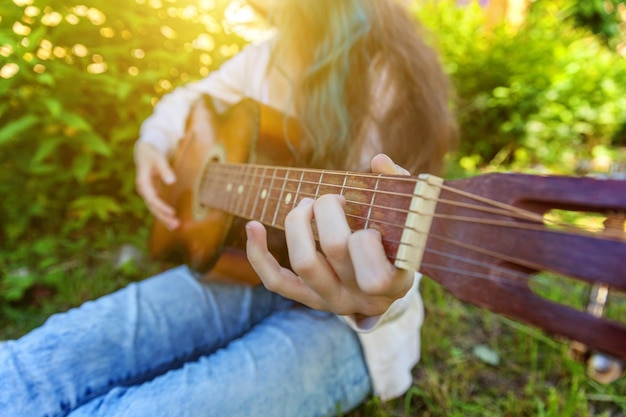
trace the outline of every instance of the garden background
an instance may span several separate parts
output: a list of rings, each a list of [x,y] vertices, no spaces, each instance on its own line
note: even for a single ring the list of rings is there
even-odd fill
[[[168,266],[148,260],[145,253],[151,219],[134,189],[133,147],[140,126],[160,96],[175,87],[206,75],[250,41],[232,22],[247,15],[226,0],[7,0],[0,4],[0,288],[0,340],[17,337],[43,322],[49,314],[65,310]],[[616,0],[549,0],[417,1],[412,2],[412,10],[432,32],[431,42],[437,47],[456,88],[455,106],[461,126],[462,142],[458,153],[449,163],[448,179],[496,171],[590,175],[605,175],[616,162],[626,160],[626,3]],[[587,378],[584,367],[569,356],[569,344],[526,326],[457,301],[429,279],[423,285],[427,316],[423,335],[422,362],[416,367],[414,385],[406,396],[387,405],[372,400],[351,414],[355,416],[621,416],[626,414],[625,381],[604,385]]]

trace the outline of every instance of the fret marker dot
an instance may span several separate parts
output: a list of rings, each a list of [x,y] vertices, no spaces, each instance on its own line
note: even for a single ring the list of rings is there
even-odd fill
[[[230,192],[231,191],[233,187],[231,183],[229,183],[226,188],[227,192]]]
[[[292,198],[292,194],[290,193],[288,193],[285,198],[285,203],[288,204],[291,202]]]
[[[238,189],[237,190],[237,191],[240,195],[242,193],[244,188],[243,185],[239,185]]]
[[[263,191],[262,189],[261,195],[261,199],[265,199],[267,195],[267,191],[265,188]]]

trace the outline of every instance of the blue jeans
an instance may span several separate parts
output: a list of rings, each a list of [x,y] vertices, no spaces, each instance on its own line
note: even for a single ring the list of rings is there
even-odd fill
[[[369,395],[371,386],[358,339],[354,332],[334,315],[309,309],[259,287],[207,284],[196,281],[185,267],[179,267],[63,313],[52,316],[44,325],[21,338],[0,345],[0,415],[13,417],[92,416],[172,417],[233,416],[330,416],[353,409]]]

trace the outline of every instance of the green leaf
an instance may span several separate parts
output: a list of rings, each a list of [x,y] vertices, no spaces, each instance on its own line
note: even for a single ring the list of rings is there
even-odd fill
[[[63,176],[58,173],[59,169],[58,165],[49,163],[39,163],[39,164],[28,167],[28,173],[39,176],[44,175],[54,174],[57,178]]]
[[[49,73],[45,73],[41,74],[38,74],[36,78],[39,83],[47,86],[52,87],[56,85],[56,81],[53,75]]]
[[[71,170],[75,178],[79,181],[84,180],[91,170],[93,163],[93,158],[91,154],[83,153],[74,158]]]
[[[126,123],[118,126],[116,126],[111,129],[110,138],[111,142],[115,144],[123,143],[125,141],[134,141],[138,136],[138,127],[133,124]]]
[[[8,301],[17,301],[21,299],[29,288],[35,283],[35,276],[26,268],[21,268],[15,271],[11,271],[3,280],[4,291],[2,291],[2,298]]]
[[[0,43],[5,44],[14,44],[16,41],[15,37],[11,36],[7,36],[1,32],[0,33]]]
[[[6,111],[10,108],[10,104],[5,102],[6,103],[0,103],[0,117],[2,117]]]
[[[48,138],[50,139],[45,139],[40,142],[38,146],[36,151],[31,160],[31,165],[35,165],[39,163],[51,155],[57,148],[61,141],[61,139],[57,138]]]
[[[20,212],[21,216],[12,216],[12,221],[2,226],[5,233],[9,242],[11,242],[17,239],[23,235],[27,230],[29,223],[29,217],[24,215]]]
[[[47,109],[53,117],[59,117],[61,114],[63,110],[63,105],[60,101],[55,98],[52,98],[49,97],[42,99],[43,103]]]
[[[127,82],[118,82],[117,85],[117,95],[120,100],[125,100],[129,97],[133,90],[135,86],[134,84]]]
[[[63,114],[60,120],[69,126],[81,131],[92,131],[92,127],[89,122],[88,122],[82,117],[74,113],[67,112]]]
[[[88,134],[82,135],[81,139],[83,143],[87,148],[95,153],[105,156],[110,156],[112,153],[111,147],[107,144],[103,137],[93,131]]]
[[[12,87],[18,78],[17,76],[6,79],[0,78],[0,97],[7,95],[10,95],[12,92]]]
[[[0,145],[12,140],[21,133],[25,131],[33,126],[38,123],[39,119],[36,115],[28,115],[24,117],[10,122],[6,125],[0,129]]]
[[[107,196],[85,196],[74,200],[70,203],[70,207],[77,215],[80,221],[84,222],[93,217],[106,221],[114,214],[120,213],[122,210],[121,206],[111,197]]]

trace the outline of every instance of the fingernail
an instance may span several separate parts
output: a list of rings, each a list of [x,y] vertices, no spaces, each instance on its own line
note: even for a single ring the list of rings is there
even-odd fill
[[[312,205],[314,202],[315,201],[311,198],[305,197],[298,203],[298,206],[303,206],[303,207]]]
[[[402,167],[396,164],[395,163],[396,168],[402,173],[406,175],[410,175],[411,173],[409,171]]]
[[[254,230],[253,223],[258,222],[254,220],[250,220],[252,221],[248,221],[245,225],[245,230],[247,238],[250,239],[252,238],[254,234]]]
[[[380,231],[376,229],[368,228],[369,229],[365,229],[365,232],[369,234],[373,237],[379,240],[383,239],[382,238],[382,235]]]

